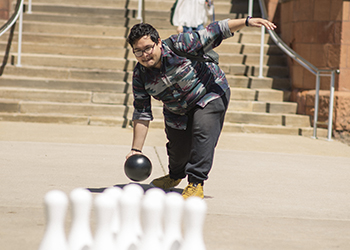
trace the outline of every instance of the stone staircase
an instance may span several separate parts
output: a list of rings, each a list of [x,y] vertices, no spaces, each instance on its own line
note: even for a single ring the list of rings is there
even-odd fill
[[[4,74],[0,78],[0,120],[13,121],[82,124],[96,125],[129,126],[133,110],[131,88],[132,70],[136,62],[125,40],[129,30],[134,24],[140,22],[136,18],[137,0],[101,0],[97,1],[87,0],[33,0],[32,14],[24,13],[24,22],[21,67],[16,67],[17,57],[17,31],[15,34],[11,50],[11,62],[6,66]],[[216,49],[220,56],[220,65],[227,75],[232,91],[231,103],[226,117],[224,131],[310,135],[312,130],[309,117],[296,114],[296,103],[287,102],[289,86],[289,75],[285,57],[279,49],[269,41],[269,36],[265,34],[264,78],[258,78],[260,44],[260,29],[245,28],[235,34],[233,38],[224,41],[222,45]],[[146,20],[157,28],[163,39],[177,31],[169,22],[169,11],[174,1],[147,0],[146,5]],[[215,0],[216,19],[244,17],[247,8],[246,1],[235,1],[234,5],[228,0]],[[151,127],[163,127],[162,110],[161,104],[155,101],[152,103],[155,120],[151,123]],[[0,38],[0,51],[5,51],[7,34]]]

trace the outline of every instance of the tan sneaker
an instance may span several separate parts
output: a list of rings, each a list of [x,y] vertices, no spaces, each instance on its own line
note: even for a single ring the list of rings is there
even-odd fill
[[[183,179],[177,179],[177,180],[170,178],[170,176],[169,175],[165,175],[165,176],[155,179],[149,184],[152,185],[152,186],[160,188],[164,190],[177,186],[181,181]]]
[[[192,183],[189,183],[185,189],[183,190],[182,195],[184,199],[186,199],[192,196],[194,196],[199,197],[203,199],[204,198],[203,187],[201,183],[196,184]]]

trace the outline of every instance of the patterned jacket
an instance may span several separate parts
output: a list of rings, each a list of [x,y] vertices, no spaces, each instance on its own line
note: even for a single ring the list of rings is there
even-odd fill
[[[153,120],[151,105],[151,96],[163,102],[163,113],[166,124],[172,128],[184,130],[187,125],[187,118],[186,113],[195,106],[205,107],[209,102],[222,96],[229,87],[224,73],[215,63],[207,62],[200,62],[181,57],[175,54],[163,41],[161,55],[161,69],[155,69],[146,68],[138,62],[134,69],[132,86],[134,97],[134,107],[133,120]],[[192,33],[182,33],[170,36],[174,44],[178,50],[193,54],[204,53],[220,45],[222,40],[233,36],[228,26],[227,20],[212,23],[202,30]]]

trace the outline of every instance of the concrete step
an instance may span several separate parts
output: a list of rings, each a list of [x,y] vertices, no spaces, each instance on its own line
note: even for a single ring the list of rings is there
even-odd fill
[[[40,113],[47,114],[73,115],[82,116],[102,116],[123,117],[127,108],[123,105],[107,105],[103,104],[81,103],[72,103],[50,102],[41,102],[23,101],[18,102],[19,106],[19,113],[40,114]]]
[[[29,66],[16,67],[8,64],[5,69],[5,75],[24,77],[36,77],[47,78],[84,80],[111,81],[126,81],[131,84],[132,78],[132,71],[127,72],[115,70],[100,70],[78,69],[71,68],[51,67]],[[290,78],[276,78],[266,77],[262,78],[251,76],[250,77],[239,75],[233,75],[227,74],[226,77],[231,87],[240,88],[260,89],[267,88],[279,89],[283,90],[290,89]]]
[[[102,104],[125,105],[132,105],[132,101],[130,97],[131,94],[125,93],[100,92],[92,91],[53,90],[49,89],[20,88],[9,87],[0,87],[0,99],[5,99],[17,101],[47,102],[68,103],[83,103]]]
[[[271,102],[249,101],[239,101],[231,100],[229,106],[229,111],[233,111],[254,112],[266,113],[281,114],[296,114],[297,108],[297,103],[287,102]]]
[[[93,116],[81,116],[73,115],[51,114],[30,114],[14,113],[0,112],[0,121],[26,122],[45,123],[59,123],[81,125],[86,125],[109,126],[118,126],[125,127],[127,123],[127,120],[121,117],[115,117]]]
[[[219,62],[223,64],[245,64],[249,65],[254,64],[259,64],[260,60],[260,55],[258,54],[242,54],[224,53],[220,53]],[[284,55],[264,55],[263,60],[263,64],[266,65],[273,65],[286,66],[287,64],[286,59]]]
[[[10,87],[0,87],[0,99],[7,99],[27,101],[48,102],[60,102],[67,103],[71,102],[78,103],[93,103],[102,104],[125,105],[132,106],[133,102],[132,94],[128,93],[103,92],[97,91],[87,91],[67,90],[45,89]],[[278,102],[268,102],[249,100],[240,100],[245,98],[250,99],[243,93],[238,93],[239,91],[233,90],[234,92],[230,106],[230,110],[235,111],[268,112],[266,113],[296,113],[296,103]],[[159,102],[154,106],[162,106]]]
[[[31,53],[32,52],[39,52],[42,47],[42,53],[52,53],[57,51],[57,54],[75,54],[72,52],[77,51],[76,55],[84,53],[88,55],[94,53],[94,51],[100,52],[104,50],[107,54],[114,49],[119,50],[129,47],[124,37],[106,36],[69,35],[67,34],[27,33],[27,32],[23,34],[23,52]],[[234,53],[234,51],[224,52],[217,51],[220,55],[220,63],[223,64],[259,64],[260,58],[260,54],[248,54]],[[279,55],[273,54],[264,56],[264,65],[273,65],[286,66],[286,59],[284,55]],[[1,43],[4,48],[7,43],[7,39],[4,37]],[[14,35],[13,45],[16,46],[17,42],[17,34]],[[126,56],[122,53],[124,52],[116,51],[112,55],[121,55]],[[135,60],[133,55],[129,53],[128,59]],[[241,47],[242,45],[235,43],[233,48]],[[16,51],[18,47],[14,47],[13,50]],[[58,45],[53,47],[52,44]],[[239,52],[237,48],[235,52]],[[38,48],[35,48],[36,44]],[[69,47],[64,47],[65,45]],[[82,48],[77,48],[79,46]]]
[[[224,71],[226,75],[241,76],[255,76],[255,77],[259,76],[259,65],[255,65],[233,64],[228,64],[220,63],[220,68]],[[274,65],[268,66],[264,65],[266,66],[263,66],[263,77],[274,77],[285,78],[289,78],[289,70],[287,67],[283,66]]]
[[[259,54],[260,56],[260,45],[258,44],[251,44],[245,43],[247,44],[228,42],[223,42],[219,47],[215,48],[215,51],[219,53],[224,53],[245,54]],[[264,47],[264,54],[267,55],[283,55],[282,51],[279,49],[277,45],[269,44],[265,44]],[[229,40],[231,39],[227,40],[225,41],[231,41]]]
[[[289,78],[265,77],[262,78],[250,76],[251,77],[245,76],[226,75],[226,77],[231,87],[241,88],[258,89],[273,89],[286,90],[290,89],[290,80]]]
[[[313,134],[313,128],[311,127],[296,127],[274,126],[263,125],[247,124],[239,124],[225,123],[223,130],[224,132],[245,133],[271,134],[297,135],[302,136],[311,137]],[[327,137],[327,130],[318,128],[317,130],[317,134],[321,137]]]
[[[0,98],[0,112],[13,113],[15,113],[19,112],[19,102],[16,100],[4,98]]]
[[[57,23],[43,22],[27,21],[23,21],[23,32],[28,33],[36,33],[53,34],[76,35],[74,36],[81,35],[96,36],[100,37],[107,36],[107,37],[118,36],[125,37],[127,34],[127,28],[120,26],[113,27],[115,26],[93,25],[78,24],[62,23],[58,26]],[[16,31],[18,31],[18,26],[16,26]]]
[[[0,86],[1,87],[28,88],[33,89],[40,89],[61,90],[84,91],[108,92],[119,93],[129,93],[129,85],[124,82],[112,81],[83,80],[65,79],[53,79],[34,77],[29,78],[25,77],[21,78],[6,75],[1,77]]]
[[[113,126],[120,126],[125,127],[130,125],[130,121],[124,118],[100,116],[84,116],[51,114],[29,114],[0,112],[0,121],[32,122],[41,123],[61,123],[82,125]],[[311,137],[313,134],[313,127],[296,127],[274,126],[265,125],[247,124],[238,124],[225,122],[223,129],[224,132],[247,133],[279,134],[292,135],[299,135]],[[164,121],[161,119],[154,119],[150,124],[150,128],[164,128]],[[327,130],[325,129],[317,128],[317,135],[320,137],[327,137]]]
[[[103,17],[108,16],[112,18],[118,17],[133,18],[137,18],[138,14],[137,5],[136,8],[131,7],[127,8],[116,7],[90,6],[79,6],[59,4],[44,4],[32,3],[32,11],[36,13],[45,13],[60,14],[64,13],[66,15],[68,14],[74,16],[90,16],[97,17],[101,16]],[[170,16],[170,9],[166,11],[161,11],[157,9],[145,9],[145,16],[150,20],[154,19],[158,19],[160,18],[169,20]],[[231,15],[226,15],[225,19],[226,18]]]
[[[54,13],[38,12],[34,12],[31,14],[25,14],[23,18],[24,22],[30,21],[33,22],[43,22],[56,23],[86,25],[99,25],[110,26],[117,27],[115,26],[127,27],[131,27],[141,21],[133,17],[127,17],[125,13],[122,13],[115,16],[97,16],[93,17],[86,15],[73,15],[62,13],[58,14]],[[168,17],[164,17],[160,16],[152,16],[146,21],[152,24],[156,28],[175,28],[171,24]]]
[[[72,44],[57,44],[52,47],[52,44],[46,43],[22,42],[22,53],[31,54],[51,54],[73,56],[79,56],[102,57],[108,57],[121,58],[119,59],[125,58],[127,51],[122,47],[115,47],[95,46]],[[12,50],[15,54],[18,50],[18,42],[13,42],[11,48],[11,52]],[[0,43],[0,48],[5,50],[6,44]]]
[[[275,114],[267,113],[251,112],[231,111],[227,111],[226,116],[225,122],[232,123],[241,123],[248,124],[267,125],[277,126],[296,127],[310,127],[310,117],[308,116],[292,114]]]
[[[75,24],[94,25],[117,26],[122,26],[122,27],[126,25],[128,20],[124,16],[124,14],[119,14],[116,18],[112,18],[109,16],[100,16],[96,17],[82,16],[75,16],[67,14],[62,13],[58,14],[50,13],[37,13],[33,12],[32,14],[26,14],[22,17],[25,22],[28,21],[43,22],[56,23]]]
[[[227,53],[219,52],[219,61],[220,65],[223,64],[238,64],[240,65],[244,64],[249,65],[259,65],[260,61],[260,55],[258,54],[241,54],[230,52],[232,53]],[[283,66],[287,67],[287,61],[285,56],[283,55],[264,55],[263,61],[264,65],[271,66],[276,65],[281,67]],[[128,55],[127,59],[131,61],[136,61],[134,56],[132,53],[128,53]]]
[[[174,2],[175,1],[168,1],[152,0],[150,1],[145,1],[145,9],[148,10],[153,10],[164,11],[169,12],[169,17],[170,15],[170,10]],[[215,6],[215,13],[230,14],[231,4],[229,1],[222,1],[219,0],[214,2]],[[137,9],[138,3],[138,1],[133,0],[129,2],[128,8],[133,9]]]
[[[40,66],[57,67],[67,67],[85,69],[100,69],[107,70],[124,69],[128,66],[126,60],[112,57],[99,57],[77,56],[51,55],[47,54],[32,54],[22,53],[21,62],[22,65]],[[12,64],[17,64],[17,58],[18,60],[17,54],[13,54],[12,60]]]
[[[126,6],[127,1],[125,0],[121,0],[117,1],[113,0],[101,0],[97,1],[91,0],[35,0],[35,3],[42,4],[46,4],[63,5],[82,6],[86,6],[101,7],[99,6],[118,8],[116,7],[123,8]],[[26,6],[28,3],[28,1],[25,1]]]
[[[6,87],[8,88],[0,87],[0,99],[8,99],[22,101],[26,101],[49,102],[60,102],[67,103],[71,102],[80,103],[91,103],[92,97],[92,92],[74,91],[55,90],[43,89],[20,88]]]
[[[106,16],[113,17],[117,17],[126,16],[126,9],[123,7],[111,6],[107,7],[97,6],[82,6],[63,4],[62,3],[58,4],[38,3],[35,0],[32,4],[32,14],[43,13],[61,14],[75,16],[89,16],[95,18],[100,16],[104,17]]]
[[[252,112],[236,111],[228,110],[225,117],[225,124],[249,124],[260,125],[277,126],[292,127],[296,128],[303,127],[310,127],[310,118],[309,116],[293,114],[268,113],[258,112]],[[163,116],[162,111],[162,107],[153,107],[152,112],[155,119],[161,120]],[[127,114],[127,118],[131,121],[132,113],[132,108]]]
[[[283,101],[283,92],[278,90],[268,89],[256,89],[236,88],[232,88],[231,86],[231,100],[235,100],[254,101],[275,101],[279,102]]]
[[[51,1],[45,0],[37,0],[34,2],[38,4],[42,4],[65,5],[78,6],[103,7],[121,8],[138,9],[138,0],[133,0],[127,1],[121,0],[117,1],[109,0],[98,1],[86,0],[49,0]],[[174,2],[173,0],[146,0],[145,3],[145,10],[153,10],[166,11],[170,12],[170,8],[171,8]],[[222,0],[215,0],[215,9],[217,13],[230,13],[231,5],[230,1]]]
[[[313,127],[291,127],[281,126],[263,125],[251,124],[233,123],[225,122],[223,129],[224,132],[243,133],[249,133],[270,134],[274,134],[295,135],[311,137],[313,134]],[[150,123],[150,127],[155,128],[164,128],[164,123],[162,119],[155,119]],[[317,128],[317,134],[321,137],[327,137],[327,129]],[[130,121],[128,121],[128,125],[131,125]]]
[[[101,46],[113,48],[118,48],[126,46],[126,41],[125,37],[119,36],[97,36],[75,35],[57,34],[35,33],[23,33],[22,38],[24,43],[35,43],[42,44],[44,43],[54,45],[58,44],[61,45],[65,44],[69,45],[92,46]],[[17,34],[15,34],[13,40],[15,41],[19,40]],[[2,39],[1,41],[6,42],[8,39]]]
[[[26,66],[18,67],[11,65],[7,65],[5,69],[5,75],[1,77],[6,78],[7,77],[13,79],[18,76],[21,79],[30,78],[34,77],[35,78],[53,80],[53,79],[62,80],[82,80],[97,81],[120,82],[127,82],[131,83],[132,79],[132,72],[126,72],[118,70],[103,70],[79,69],[60,67],[46,67]]]
[[[34,82],[36,86],[42,86],[45,88],[46,85],[62,86],[67,86],[71,83],[74,87],[71,89],[79,90],[75,83],[78,81],[84,91],[87,85],[90,85],[92,81],[98,84],[105,86],[109,89],[111,81],[114,89],[115,89],[113,80],[118,81],[120,87],[118,87],[119,91],[125,91],[127,85],[122,81],[127,81],[131,83],[132,79],[132,72],[127,73],[123,72],[114,72],[108,71],[102,72],[91,70],[77,70],[65,68],[63,69],[56,68],[46,69],[42,67],[16,67],[12,66],[7,68],[0,84],[3,86],[32,86]],[[276,85],[275,79],[267,78],[262,78],[234,77],[230,76],[228,80],[233,92],[232,98],[238,100],[260,100],[279,101],[283,100],[283,92],[275,90],[269,89],[269,86]],[[32,79],[27,79],[28,76],[33,77]],[[19,76],[23,76],[20,79]]]
[[[274,90],[270,89],[263,89],[257,90],[241,88],[231,88],[231,100],[233,101],[254,102],[265,102],[272,103],[272,107],[276,104],[283,102],[283,91]],[[272,110],[278,110],[274,108],[270,109],[271,105],[267,108],[268,105],[269,104],[265,105],[265,111]],[[133,101],[131,95],[129,104],[131,105]],[[159,105],[157,106],[161,106],[163,105]],[[294,112],[291,113],[295,113],[295,110]]]

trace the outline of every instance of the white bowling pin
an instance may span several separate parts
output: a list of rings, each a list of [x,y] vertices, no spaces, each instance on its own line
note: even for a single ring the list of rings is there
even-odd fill
[[[185,201],[184,212],[184,239],[181,245],[180,250],[194,250],[192,249],[200,250],[204,250],[206,249],[203,237],[203,229],[207,206],[204,200],[198,197],[190,197]]]
[[[64,226],[65,222],[65,217],[68,205],[68,198],[65,193],[59,190],[53,190],[46,193],[44,200],[46,215],[46,227],[44,235],[38,250],[68,250],[68,243],[66,238]]]
[[[134,196],[136,196],[141,199],[142,198],[144,194],[144,190],[143,189],[140,185],[131,183],[132,184],[129,184],[123,187],[123,191],[127,192],[133,195]]]
[[[114,202],[108,194],[102,193],[97,195],[94,201],[95,210],[96,216],[96,227],[94,240],[92,250],[115,250],[114,244],[114,240],[113,235],[111,231],[111,226],[112,218],[114,210]]]
[[[165,192],[158,188],[152,188],[146,192],[141,204],[141,217],[143,232],[138,250],[150,250],[148,249],[157,250],[162,250],[161,240],[163,235],[162,220]]]
[[[163,218],[164,222],[164,236],[162,242],[162,250],[172,250],[179,249],[182,241],[182,234],[181,225],[184,206],[184,200],[182,196],[178,193],[174,192],[169,192],[166,196],[164,202],[164,214]]]
[[[91,233],[90,222],[90,218],[92,202],[92,196],[91,192],[84,188],[75,188],[70,194],[71,207],[72,217],[72,222],[70,232],[68,236],[68,242],[70,250],[87,250],[91,248],[93,242],[93,238]]]
[[[111,196],[111,200],[112,198],[114,202],[114,209],[111,226],[111,230],[115,241],[120,230],[120,217],[119,200],[121,195],[123,191],[121,188],[117,187],[110,187],[106,189],[103,192]]]
[[[115,249],[121,250],[125,250],[138,249],[136,248],[139,244],[139,241],[142,233],[140,223],[140,209],[141,197],[138,191],[134,193],[130,191],[132,189],[125,189],[125,187],[123,191],[119,201],[120,214],[121,224],[120,232],[117,236],[116,242]],[[135,186],[134,192],[137,188]]]
[[[140,217],[140,212],[141,206],[140,208],[140,203],[142,199],[144,194],[144,190],[143,189],[140,185],[131,183],[133,184],[124,185],[123,191],[129,195],[129,196],[133,196],[137,198],[139,202],[139,205],[134,209],[137,209],[137,211],[135,211],[135,218],[133,221],[134,225],[133,223],[134,230],[139,237],[143,234]]]

